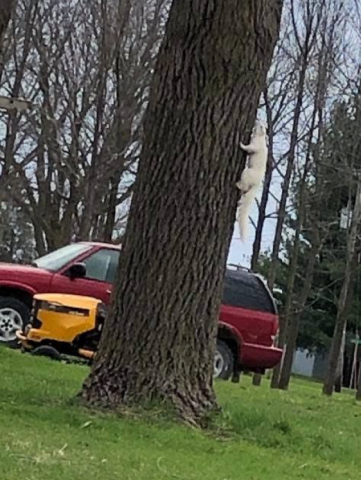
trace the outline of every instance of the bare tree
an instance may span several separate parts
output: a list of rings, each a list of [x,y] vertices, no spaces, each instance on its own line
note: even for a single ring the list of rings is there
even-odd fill
[[[258,272],[259,266],[258,264],[260,255],[262,242],[263,232],[266,221],[273,215],[273,212],[268,213],[267,209],[272,192],[271,190],[273,174],[282,160],[282,153],[276,152],[275,143],[277,137],[285,127],[288,119],[292,119],[288,106],[292,101],[293,84],[295,80],[296,67],[293,59],[290,59],[285,53],[285,43],[289,42],[290,31],[289,23],[287,20],[287,15],[284,14],[283,26],[281,30],[281,38],[276,48],[275,57],[269,74],[266,88],[263,94],[263,100],[261,103],[260,110],[264,110],[267,121],[268,131],[268,159],[264,182],[261,199],[258,205],[258,215],[255,230],[255,238],[253,244],[251,262],[251,269]],[[262,374],[255,373],[253,376],[253,385],[257,386],[261,386]],[[276,157],[280,154],[280,159]]]
[[[304,164],[297,192],[298,202],[296,215],[294,236],[291,249],[291,257],[289,265],[288,286],[284,312],[286,345],[278,387],[282,389],[288,388],[296,346],[299,322],[311,290],[316,259],[320,251],[324,239],[328,232],[328,228],[322,228],[318,213],[321,206],[320,198],[325,199],[325,183],[322,178],[323,172],[322,165],[319,165],[321,159],[320,153],[323,141],[326,100],[333,82],[337,63],[339,56],[338,45],[343,34],[344,24],[344,12],[343,5],[334,5],[334,0],[331,0],[331,4],[324,4],[326,8],[323,12],[318,41],[319,45],[314,71],[311,68],[312,88],[311,93],[314,97],[314,103],[310,121],[310,130],[307,141]],[[294,286],[297,273],[298,259],[300,251],[302,231],[305,225],[307,214],[311,217],[307,222],[312,228],[312,232],[309,238],[311,245],[308,251],[305,274],[302,288],[297,293],[297,301],[295,297]],[[312,205],[312,193],[307,185],[311,171],[313,172],[314,194],[315,200]]]
[[[359,230],[359,224],[361,220],[361,174],[357,171],[357,189],[352,218],[352,222],[349,236],[347,244],[347,253],[344,279],[339,299],[338,308],[333,339],[331,347],[326,375],[323,387],[323,393],[330,396],[332,395],[334,388],[343,335],[347,321],[347,315],[351,300],[350,292],[357,255],[356,247],[357,237]]]
[[[283,181],[280,201],[277,216],[277,224],[273,244],[270,269],[268,275],[268,279],[269,287],[273,290],[277,272],[279,252],[281,244],[283,227],[286,216],[290,185],[294,168],[297,147],[299,140],[299,133],[305,99],[307,74],[314,52],[316,44],[318,32],[325,6],[325,0],[317,0],[316,2],[309,0],[302,3],[300,13],[297,9],[295,0],[290,0],[290,12],[296,51],[296,57],[299,63],[295,104],[293,114],[292,126],[289,141],[289,149],[287,154],[286,165]],[[280,316],[280,331],[278,339],[278,346],[284,347],[286,336],[286,325],[287,319],[286,315]],[[271,388],[277,388],[281,364],[274,369],[271,384]],[[291,275],[288,285],[289,292],[292,292],[294,279]],[[297,265],[297,258],[293,258],[295,265]],[[293,50],[288,53],[294,55]],[[287,305],[285,308],[287,312]]]
[[[299,65],[298,72],[296,96],[293,117],[292,127],[290,135],[290,144],[286,164],[286,168],[283,181],[282,190],[279,206],[276,230],[272,253],[272,262],[268,280],[270,288],[273,289],[277,271],[278,257],[281,242],[283,225],[285,219],[287,202],[294,164],[296,149],[298,142],[298,134],[304,99],[306,83],[307,68],[309,68],[310,60],[314,50],[317,36],[318,28],[320,24],[324,7],[324,0],[319,0],[315,2],[312,0],[307,0],[301,4],[301,14],[297,13],[297,9],[295,0],[290,0],[290,5],[291,19],[294,30],[294,34],[297,61]],[[293,51],[288,54],[294,55]]]
[[[121,221],[123,228],[129,205],[140,147],[143,113],[148,100],[148,92],[157,51],[162,37],[169,1],[163,0],[128,2],[113,0],[80,1],[68,6],[52,0],[44,2],[19,0],[7,47],[6,67],[2,81],[2,89],[12,95],[26,96],[36,107],[30,115],[16,114],[1,119],[7,131],[0,182],[2,194],[13,199],[26,212],[33,224],[38,254],[67,244],[72,238],[111,240],[115,226]]]

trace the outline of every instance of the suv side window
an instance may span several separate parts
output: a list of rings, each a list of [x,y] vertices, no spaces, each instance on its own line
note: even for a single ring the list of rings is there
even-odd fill
[[[114,283],[117,271],[118,264],[120,252],[116,250],[110,249],[101,249],[94,253],[84,260],[86,267],[86,278],[103,282]]]

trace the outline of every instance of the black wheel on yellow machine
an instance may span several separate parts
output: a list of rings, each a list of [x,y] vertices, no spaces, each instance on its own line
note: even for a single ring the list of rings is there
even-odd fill
[[[55,348],[51,346],[45,345],[37,347],[32,351],[33,356],[34,355],[41,356],[44,356],[49,358],[53,360],[61,360],[61,355],[59,351]]]

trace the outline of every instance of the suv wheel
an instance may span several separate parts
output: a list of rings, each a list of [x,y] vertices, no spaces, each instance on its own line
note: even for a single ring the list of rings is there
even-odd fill
[[[218,340],[217,343],[216,351],[214,359],[214,372],[213,377],[222,379],[227,380],[231,377],[233,373],[234,363],[234,357],[232,351],[224,341]]]
[[[29,317],[29,309],[23,302],[11,297],[2,297],[0,300],[0,345],[1,343],[14,348],[18,343],[16,336],[16,330],[22,330],[27,322]]]

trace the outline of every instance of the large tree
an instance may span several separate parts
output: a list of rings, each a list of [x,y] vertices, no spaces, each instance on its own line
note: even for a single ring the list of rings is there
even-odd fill
[[[233,227],[238,194],[235,184],[243,170],[245,159],[239,148],[240,140],[247,141],[254,122],[259,99],[279,33],[282,0],[178,0],[173,2],[151,89],[150,102],[146,113],[142,153],[118,273],[119,281],[114,291],[112,307],[106,323],[97,357],[82,392],[83,399],[90,404],[115,408],[120,405],[139,404],[151,400],[170,401],[187,421],[197,423],[204,414],[217,405],[212,385],[213,360],[222,285]]]

